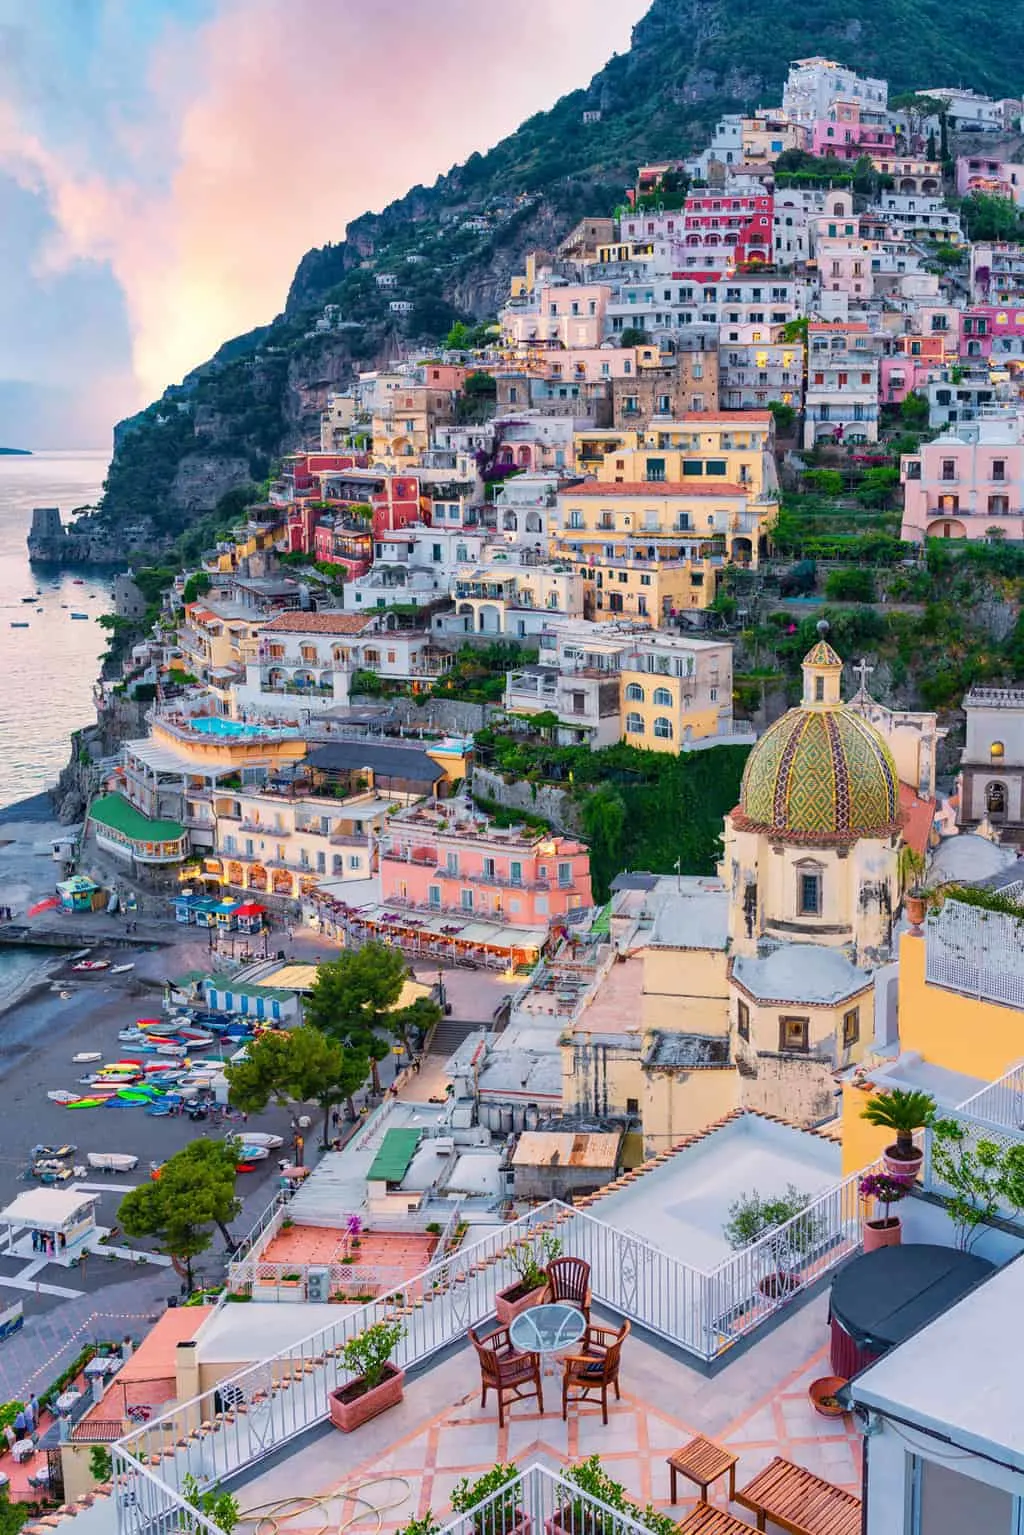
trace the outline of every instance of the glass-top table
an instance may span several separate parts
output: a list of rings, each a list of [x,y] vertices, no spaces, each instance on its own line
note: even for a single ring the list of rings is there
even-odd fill
[[[565,1303],[551,1303],[532,1307],[521,1313],[512,1320],[509,1330],[510,1339],[518,1350],[546,1355],[555,1354],[578,1343],[586,1332],[587,1324],[585,1316],[577,1308]]]

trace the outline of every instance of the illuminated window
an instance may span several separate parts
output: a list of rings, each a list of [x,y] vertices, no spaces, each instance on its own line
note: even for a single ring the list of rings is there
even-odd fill
[[[845,1012],[843,1016],[843,1047],[849,1048],[858,1042],[860,1033],[859,1008],[854,1008]]]
[[[779,1052],[806,1052],[809,1048],[809,1019],[805,1017],[783,1016],[779,1018]]]

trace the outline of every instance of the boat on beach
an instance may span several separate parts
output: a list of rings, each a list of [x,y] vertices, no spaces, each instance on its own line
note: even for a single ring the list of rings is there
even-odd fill
[[[98,1062],[102,1060],[102,1056],[101,1052],[95,1052],[85,1051],[77,1053],[72,1059],[73,1063],[77,1064]]]
[[[138,1164],[138,1156],[134,1155],[106,1152],[90,1152],[85,1155],[89,1167],[95,1170],[117,1172],[128,1172],[134,1170]]]
[[[111,974],[114,975],[127,973],[135,969],[135,962],[130,962],[111,967]]]
[[[73,970],[80,972],[88,972],[104,970],[110,967],[110,960],[100,959],[98,960],[82,960],[72,965]]]

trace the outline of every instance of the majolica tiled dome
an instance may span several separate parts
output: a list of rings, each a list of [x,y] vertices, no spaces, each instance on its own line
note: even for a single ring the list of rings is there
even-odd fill
[[[823,638],[804,660],[805,702],[775,722],[753,748],[745,768],[736,823],[749,829],[761,829],[782,841],[845,843],[867,836],[886,836],[899,829],[898,774],[884,739],[864,718],[843,706],[837,688],[842,661]]]

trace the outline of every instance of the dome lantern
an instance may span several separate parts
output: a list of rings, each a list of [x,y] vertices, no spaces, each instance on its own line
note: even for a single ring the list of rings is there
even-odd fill
[[[827,620],[822,619],[817,626],[819,639],[802,661],[803,683],[803,707],[808,708],[836,706],[841,704],[840,688],[843,662],[826,638],[829,627]]]

